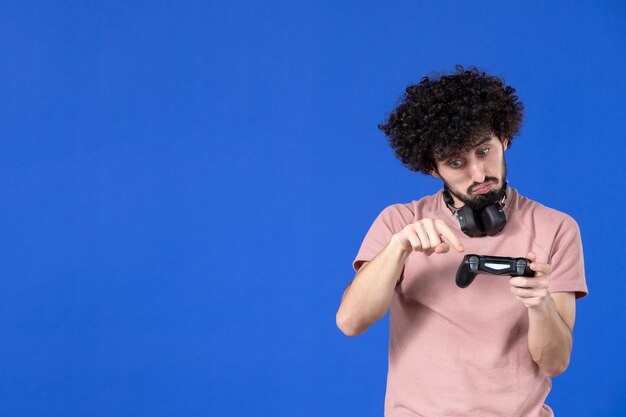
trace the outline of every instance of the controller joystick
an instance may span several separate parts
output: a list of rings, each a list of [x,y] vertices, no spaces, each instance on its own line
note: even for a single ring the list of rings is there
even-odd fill
[[[456,278],[456,284],[461,288],[465,288],[470,285],[478,274],[535,277],[535,272],[530,267],[531,261],[526,258],[519,258],[488,256],[484,256],[473,254],[469,254],[464,257],[457,271]]]

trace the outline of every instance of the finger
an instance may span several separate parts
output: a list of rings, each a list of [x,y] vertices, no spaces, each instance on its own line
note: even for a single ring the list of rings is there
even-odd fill
[[[459,239],[453,231],[441,220],[437,219],[435,223],[436,228],[439,234],[449,242],[457,251],[462,252],[464,251],[464,247],[461,243]]]
[[[524,277],[511,277],[510,279],[510,283],[512,287],[521,288],[533,288],[535,285],[535,281]]]
[[[540,277],[548,275],[551,273],[551,265],[543,263],[536,262],[532,262],[530,265],[531,270],[535,271],[536,272],[535,276]]]
[[[420,251],[422,250],[422,246],[417,234],[412,233],[408,232],[410,233],[406,233],[406,237],[409,241],[411,245],[413,251]]]
[[[425,229],[427,233],[432,246],[434,246],[433,252],[438,253],[447,253],[449,250],[449,245],[442,241],[441,237],[435,226],[434,222],[430,219],[425,220],[427,221],[422,222]]]
[[[520,298],[527,298],[538,297],[540,292],[539,290],[531,288],[511,287],[511,292],[516,296]]]
[[[439,233],[436,229],[433,222],[429,219],[429,221],[426,221],[422,222],[423,227],[427,233],[432,247],[436,247],[438,245],[442,243]]]
[[[544,288],[548,288],[548,283],[546,277],[536,277],[532,278],[522,277],[510,277],[510,285],[517,288],[521,289]]]
[[[434,252],[439,254],[441,253],[445,253],[449,252],[450,248],[450,247],[447,243],[443,242],[438,245],[437,245]]]
[[[550,274],[552,270],[552,266],[549,264],[544,264],[544,269],[545,273],[549,275]]]
[[[541,277],[550,274],[551,270],[551,266],[548,264],[536,262],[536,254],[532,251],[528,253],[527,257],[531,262],[530,266],[531,270],[536,272],[535,277]]]
[[[420,222],[416,222],[415,224],[414,222],[414,228],[421,242],[422,250],[426,251],[431,248],[431,244],[427,233]]]

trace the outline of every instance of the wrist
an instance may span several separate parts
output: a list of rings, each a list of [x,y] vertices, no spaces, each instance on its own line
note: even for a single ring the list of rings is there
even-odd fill
[[[388,245],[389,249],[400,256],[404,261],[413,251],[412,247],[406,247],[402,243],[398,235],[394,234],[391,239]]]
[[[527,308],[530,314],[536,316],[547,316],[551,315],[555,310],[556,312],[556,307],[549,293],[542,301],[536,305]]]

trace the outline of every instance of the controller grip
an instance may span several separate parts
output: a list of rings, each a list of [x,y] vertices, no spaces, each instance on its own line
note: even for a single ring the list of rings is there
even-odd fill
[[[470,266],[462,262],[458,269],[455,280],[457,286],[461,288],[466,288],[472,283],[475,278],[477,274],[471,271]]]
[[[524,258],[498,257],[496,256],[482,256],[473,254],[466,255],[458,268],[455,281],[458,287],[463,288],[468,287],[479,273],[494,275],[521,276],[531,277],[535,276],[535,272],[530,268],[531,260]]]

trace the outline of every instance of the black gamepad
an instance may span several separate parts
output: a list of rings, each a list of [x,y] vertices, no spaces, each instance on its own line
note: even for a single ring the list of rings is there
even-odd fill
[[[519,258],[488,256],[482,256],[474,254],[467,254],[464,258],[459,267],[456,276],[456,284],[461,288],[465,288],[470,285],[478,274],[506,275],[511,276],[517,276],[534,277],[536,272],[530,269],[531,260],[524,258]]]

